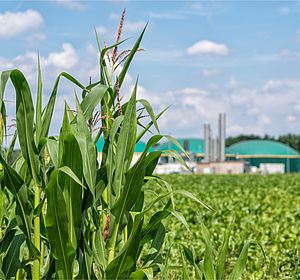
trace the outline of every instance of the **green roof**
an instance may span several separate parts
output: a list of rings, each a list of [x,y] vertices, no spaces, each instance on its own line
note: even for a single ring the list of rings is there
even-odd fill
[[[136,144],[135,148],[135,152],[138,153],[142,153],[144,150],[146,146],[146,144],[144,142],[140,141]],[[102,152],[104,144],[104,140],[101,136],[96,144],[97,150],[98,152]],[[154,151],[154,150],[155,149],[151,148],[150,147],[149,152]]]
[[[183,148],[184,148],[184,144],[186,140],[188,143],[188,152],[197,153],[204,153],[204,141],[203,139],[195,138],[185,138],[181,139],[176,139]],[[162,143],[155,147],[155,150],[161,151],[168,150],[175,150],[180,153],[182,152],[176,145],[171,142],[167,141],[169,142]]]
[[[299,156],[299,153],[295,150],[288,146],[282,143],[273,141],[261,140],[251,140],[247,141],[243,141],[233,145],[228,148],[228,152],[233,154],[240,155],[248,155],[259,156],[263,155],[270,156],[274,155],[275,156],[282,156],[287,155],[291,156],[292,155]]]

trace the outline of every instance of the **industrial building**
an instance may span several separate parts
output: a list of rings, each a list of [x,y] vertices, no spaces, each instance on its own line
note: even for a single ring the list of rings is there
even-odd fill
[[[227,157],[229,159],[242,159],[245,163],[245,171],[255,173],[283,173],[300,172],[300,155],[297,151],[290,147],[282,143],[277,142],[273,141],[259,140],[250,140],[246,141],[240,142],[229,147],[227,151],[228,152]]]
[[[181,154],[182,157],[193,173],[206,174],[231,174],[254,173],[266,174],[275,173],[291,173],[300,172],[300,154],[292,148],[282,143],[264,140],[252,140],[240,142],[227,148],[225,147],[226,127],[226,117],[224,113],[219,114],[218,136],[214,137],[209,123],[204,123],[204,139],[200,138],[186,138],[176,139],[188,155],[188,157],[173,143],[169,141],[164,143],[159,144],[149,149],[149,152],[154,151],[159,151],[174,150]],[[175,173],[186,174],[190,172],[187,169],[171,157],[163,153],[155,170],[156,174],[168,174]],[[140,141],[136,144],[132,164],[137,161],[146,146],[145,142]],[[104,144],[104,139],[100,138],[96,145],[98,151],[102,151]],[[99,152],[98,157],[99,163],[103,153]]]
[[[218,137],[212,138],[213,134],[209,123],[204,123],[204,139],[196,138],[176,139],[192,159],[190,160],[183,154],[177,146],[170,142],[166,142],[155,147],[155,150],[175,150],[181,154],[194,173],[207,174],[230,174],[253,173],[259,173],[263,174],[300,172],[300,154],[295,150],[285,144],[273,141],[257,140],[244,141],[225,148],[226,123],[225,114],[219,114],[219,122]],[[159,165],[156,170],[157,173],[186,173],[183,167],[173,159],[164,154],[160,160]]]

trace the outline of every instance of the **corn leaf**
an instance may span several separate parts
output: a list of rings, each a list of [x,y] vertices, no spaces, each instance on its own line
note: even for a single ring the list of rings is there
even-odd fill
[[[39,161],[36,147],[34,141],[33,122],[34,124],[34,111],[32,99],[30,89],[28,84],[25,78],[22,73],[18,70],[12,70],[10,76],[11,80],[14,86],[16,93],[16,117],[18,136],[22,153],[25,160],[36,184],[39,184],[39,180],[38,176],[39,172]]]
[[[132,273],[135,268],[136,264],[136,257],[138,249],[141,236],[141,230],[143,222],[142,215],[136,215],[131,233],[128,240],[120,252],[112,262],[107,266],[106,273],[106,279],[123,279],[121,278],[129,279],[129,275]]]
[[[136,136],[137,125],[136,124],[136,93],[137,83],[136,83],[125,113],[123,122],[118,140],[116,151],[115,162],[115,173],[113,185],[113,190],[117,197],[118,198],[120,194],[124,174],[128,169],[134,152]]]
[[[50,180],[46,188],[47,202],[46,223],[46,227],[48,235],[49,241],[55,260],[56,267],[56,271],[58,279],[72,279],[72,265],[75,254],[74,248],[70,240],[70,234],[68,228],[68,218],[66,212],[66,204],[61,187],[59,183],[59,175],[60,171],[56,170],[51,174]]]
[[[184,216],[179,212],[175,211],[171,211],[171,214],[176,218],[186,227],[187,231],[191,233],[190,230],[189,226],[188,225]]]
[[[53,165],[56,169],[59,167],[58,153],[58,149],[59,145],[56,140],[51,139],[47,139],[47,147],[48,153],[50,157],[51,161]]]
[[[93,252],[95,256],[95,260],[96,262],[103,270],[106,269],[107,264],[106,255],[105,243],[103,238],[103,234],[100,228],[99,227],[96,231],[95,236],[95,244],[93,241]]]
[[[0,86],[0,111],[2,114],[3,110],[2,112],[2,107],[5,107],[3,98],[6,85],[8,80],[10,76],[11,71],[4,71],[1,73]]]
[[[149,279],[149,280],[153,279],[153,270],[150,266],[149,268],[142,268],[137,270],[130,274],[130,279]]]
[[[10,191],[14,196],[16,200],[16,215],[17,223],[20,228],[24,233],[27,238],[26,241],[30,251],[30,255],[34,257],[38,257],[39,253],[35,246],[33,244],[31,240],[31,232],[32,214],[33,210],[29,202],[27,192],[27,188],[22,179],[15,170],[8,165],[3,158],[0,153],[0,162],[4,169],[4,181],[5,185]]]
[[[159,258],[159,254],[162,249],[163,243],[164,245],[164,240],[166,232],[166,230],[164,224],[161,222],[157,228],[155,232],[151,233],[153,234],[153,240],[151,244],[150,248],[144,262],[146,266],[156,263],[161,263],[161,259]]]
[[[107,81],[109,85],[110,87],[111,85],[108,72],[106,64],[105,59],[103,59],[100,64],[100,79],[103,83],[103,72],[102,68],[104,68],[104,71],[106,78]],[[101,60],[102,49],[96,28],[94,29],[95,33],[98,47],[100,54],[100,58]]]
[[[143,99],[141,99],[137,101],[139,102],[144,106],[150,117],[158,133],[160,134],[160,133],[157,123],[156,118],[154,114],[153,110],[150,104],[147,100]]]
[[[12,139],[8,149],[6,153],[6,161],[9,162],[10,162],[10,160],[12,153],[14,149],[15,144],[17,137],[17,132],[16,130]]]
[[[82,201],[82,187],[85,187],[82,182],[83,172],[83,167],[81,155],[79,147],[77,142],[73,134],[70,134],[64,139],[62,163],[63,166],[58,169],[62,171],[59,176],[61,186],[63,187],[63,192],[66,203],[66,210],[69,222],[69,229],[71,241],[74,247],[77,248],[77,243],[80,238],[80,235],[82,219],[81,207]]]
[[[226,257],[228,249],[228,246],[230,235],[231,230],[233,225],[233,221],[232,221],[224,236],[222,245],[219,253],[218,256],[216,264],[216,273],[217,279],[223,280],[225,277],[225,267]]]
[[[234,268],[228,279],[231,280],[239,280],[242,275],[246,267],[246,264],[248,255],[248,251],[251,244],[258,244],[260,247],[262,251],[264,256],[265,256],[264,251],[260,244],[253,240],[247,240],[243,247],[236,264],[234,267]]]
[[[174,158],[188,170],[191,172],[193,171],[188,166],[179,153],[175,150],[164,150],[163,153],[167,154],[169,156]]]
[[[139,48],[142,38],[146,29],[147,25],[146,25],[131,51],[129,56],[125,62],[123,67],[121,71],[119,76],[118,77],[119,84],[119,88],[121,88],[123,82],[126,75],[127,71],[134,56],[136,52]],[[114,94],[116,94],[116,85],[114,88]]]
[[[216,278],[214,266],[214,255],[213,248],[211,242],[209,233],[207,229],[203,223],[201,219],[200,218],[200,222],[201,228],[205,243],[204,263],[203,271],[205,278],[206,279],[210,279],[215,280]]]
[[[150,127],[153,125],[153,121],[151,121],[139,134],[137,137],[136,142],[137,143],[143,136],[148,130],[149,132]],[[158,114],[155,118],[156,120],[171,106],[169,106],[166,108]]]
[[[16,235],[15,235],[11,242],[8,250],[3,260],[2,266],[3,272],[6,278],[9,279],[12,277],[15,277],[17,272],[21,265],[22,255],[23,254],[21,251],[22,245],[25,241],[27,237],[23,234],[18,234]]]
[[[189,275],[188,273],[186,261],[185,261],[183,249],[181,247],[181,257],[182,267],[183,275],[183,279],[189,279]]]
[[[108,87],[103,85],[99,85],[94,88],[86,95],[81,104],[81,107],[86,120],[90,119],[91,115],[92,115],[95,108],[101,101],[108,88]]]
[[[159,159],[162,153],[163,152],[157,151],[153,151],[149,153],[146,158],[146,167],[145,176],[151,176],[153,173],[155,169]]]
[[[36,111],[36,128],[35,126],[36,134],[36,145],[38,145],[40,138],[42,127],[42,85],[41,72],[39,54],[38,56],[38,87],[37,92]]]
[[[84,162],[83,167],[83,175],[90,191],[94,197],[95,193],[96,171],[96,153],[94,148],[94,144],[92,141],[81,107],[76,97],[77,119],[77,124],[71,126],[73,133],[76,139],[81,153],[82,161]]]
[[[42,121],[42,126],[41,137],[47,137],[50,125],[54,110],[55,103],[57,92],[59,82],[61,77],[63,77],[67,79],[72,82],[79,87],[84,90],[86,90],[86,88],[74,78],[70,75],[64,72],[62,72],[57,78],[50,97],[48,103],[44,109],[44,111]]]
[[[142,246],[153,238],[153,234],[157,231],[158,227],[161,225],[161,221],[166,218],[170,215],[170,211],[166,210],[162,210],[164,211],[159,211],[152,216],[147,226],[143,227],[142,231],[142,235],[141,239],[140,246]]]

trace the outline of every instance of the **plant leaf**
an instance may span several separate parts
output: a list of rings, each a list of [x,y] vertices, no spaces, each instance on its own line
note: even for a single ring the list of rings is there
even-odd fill
[[[90,119],[91,115],[92,115],[95,108],[101,101],[108,88],[108,87],[103,85],[99,85],[95,87],[86,95],[81,104],[81,107],[86,120]]]
[[[119,76],[118,75],[119,84],[119,88],[121,88],[123,82],[126,75],[127,71],[134,56],[136,52],[139,48],[142,38],[146,29],[147,25],[146,25],[131,51],[129,56],[125,62]],[[114,94],[116,94],[116,85],[114,88]]]
[[[142,215],[136,215],[131,233],[128,240],[123,247],[120,252],[112,262],[108,264],[106,271],[106,279],[119,279],[123,278],[128,279],[131,272],[135,269],[136,261],[136,255],[139,247],[139,243],[141,236],[141,230],[143,222]]]
[[[203,271],[205,278],[205,279],[209,279],[216,280],[216,277],[214,267],[214,255],[213,248],[211,242],[209,233],[207,229],[203,223],[201,219],[200,218],[200,222],[202,233],[204,237],[205,244],[204,263]]]
[[[31,234],[32,214],[32,208],[29,202],[27,192],[27,188],[24,182],[17,172],[7,164],[0,153],[0,162],[4,169],[4,181],[5,185],[15,197],[17,207],[16,210],[16,214],[17,224],[27,237],[26,241],[29,248],[30,254],[35,258],[39,256],[39,253],[37,249],[33,244],[31,240]]]
[[[38,145],[40,138],[42,127],[42,86],[41,73],[40,62],[39,53],[38,56],[38,87],[37,92],[36,111],[36,130],[36,145]]]
[[[147,100],[143,99],[141,99],[137,101],[139,102],[144,106],[150,117],[158,133],[160,134],[160,133],[157,123],[156,118],[153,112],[153,110],[150,104]]]
[[[136,122],[136,96],[137,82],[136,84],[131,97],[125,112],[124,119],[120,132],[120,136],[119,136],[117,144],[115,160],[115,173],[113,185],[113,192],[116,194],[117,198],[119,197],[124,176],[124,174],[128,169],[134,152],[137,126]]]
[[[84,162],[83,167],[83,175],[90,191],[94,198],[95,194],[96,170],[96,152],[94,148],[94,144],[92,141],[86,122],[85,118],[81,109],[81,107],[76,96],[77,121],[76,125],[71,126],[72,131],[76,139],[81,153],[82,161]]]
[[[59,184],[59,170],[54,170],[51,175],[50,180],[46,188],[47,200],[46,225],[49,241],[51,247],[53,251],[53,255],[55,259],[57,277],[61,279],[72,279],[72,265],[75,254],[75,251],[72,244],[70,240],[70,235],[68,229],[68,218],[66,212],[66,204],[61,187]]]
[[[10,279],[11,277],[15,277],[17,272],[21,265],[22,255],[21,257],[22,252],[21,251],[22,245],[25,241],[27,237],[23,234],[17,234],[19,235],[15,235],[10,244],[8,251],[3,260],[2,266],[3,272],[7,279]]]
[[[47,147],[48,153],[52,162],[52,163],[56,169],[59,167],[58,151],[59,145],[56,140],[49,138],[51,139],[47,139]]]
[[[10,77],[15,89],[16,93],[16,117],[18,136],[22,153],[24,158],[33,177],[35,182],[35,184],[39,184],[39,180],[38,176],[39,172],[39,162],[37,150],[34,141],[33,125],[34,121],[34,111],[32,99],[30,89],[28,84],[25,78],[22,73],[18,70],[14,70],[10,72]]]
[[[183,250],[181,247],[181,259],[182,265],[183,275],[183,279],[189,279],[189,276],[186,263],[184,256]]]
[[[216,273],[217,279],[223,280],[225,276],[225,267],[226,257],[228,249],[228,245],[230,236],[230,234],[233,224],[234,219],[231,223],[224,236],[222,245],[219,253],[218,256],[216,264]]]
[[[54,109],[55,102],[57,93],[58,85],[61,77],[63,77],[74,83],[76,85],[82,89],[87,91],[87,89],[80,83],[74,78],[70,75],[64,72],[62,72],[57,78],[47,105],[45,106],[42,122],[42,126],[41,137],[47,137]]]
[[[248,255],[248,251],[251,244],[255,244],[259,245],[262,251],[264,256],[265,256],[264,251],[261,245],[255,241],[253,240],[247,240],[243,247],[236,264],[234,267],[234,268],[228,279],[231,280],[238,280],[242,275],[246,267],[246,264]]]

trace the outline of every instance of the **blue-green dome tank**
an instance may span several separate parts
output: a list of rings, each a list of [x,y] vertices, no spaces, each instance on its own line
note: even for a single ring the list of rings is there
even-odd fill
[[[242,159],[250,165],[258,167],[263,163],[279,163],[284,164],[286,173],[295,172],[300,172],[300,155],[297,151],[290,147],[282,143],[273,141],[265,140],[250,140],[248,141],[244,141],[233,145],[228,148],[228,152],[236,158]]]
[[[142,153],[144,150],[146,146],[146,144],[144,142],[140,141],[137,144],[136,142],[135,151],[133,152],[138,153]],[[96,144],[97,150],[98,152],[102,152],[104,144],[104,140],[103,137],[100,137]],[[153,147],[152,149],[151,147],[148,152],[154,151]]]
[[[290,147],[282,143],[273,141],[261,140],[248,140],[250,141],[246,141],[240,142],[229,147],[228,150],[230,153],[240,155],[255,155],[260,156],[264,155],[271,156],[282,156],[289,155],[298,156],[300,155],[297,151]]]

